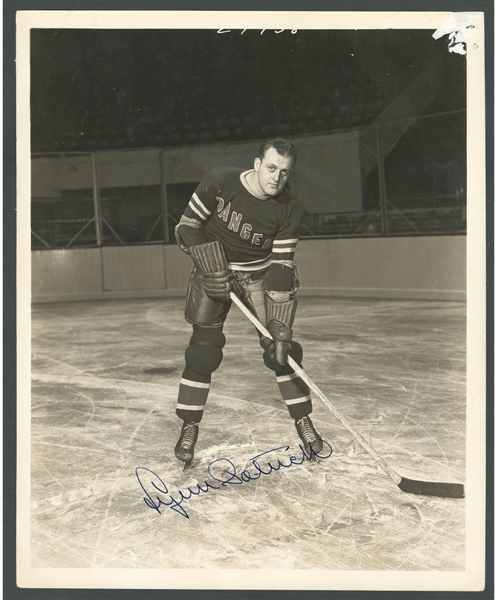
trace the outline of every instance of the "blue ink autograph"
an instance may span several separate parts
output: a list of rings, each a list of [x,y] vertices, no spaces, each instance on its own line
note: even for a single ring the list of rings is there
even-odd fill
[[[182,503],[198,495],[230,485],[239,485],[258,480],[262,476],[267,476],[280,469],[300,465],[306,461],[311,461],[314,456],[320,459],[327,459],[332,455],[333,450],[329,443],[323,440],[328,449],[327,455],[317,454],[311,447],[308,453],[299,443],[300,456],[287,456],[286,462],[282,462],[281,458],[275,459],[275,464],[272,464],[270,454],[281,450],[288,451],[291,446],[283,446],[266,451],[255,456],[250,459],[255,470],[252,474],[247,468],[238,474],[234,464],[229,458],[220,458],[211,462],[207,469],[209,477],[222,485],[214,485],[205,480],[203,485],[197,484],[195,490],[188,487],[186,492],[178,489],[176,497],[170,493],[167,486],[159,476],[151,470],[141,466],[137,467],[135,471],[138,482],[146,495],[143,499],[146,505],[161,514],[160,507],[165,506],[186,518],[190,518]],[[148,482],[154,489],[148,492],[141,478],[140,472],[144,479],[151,478]],[[270,459],[263,466],[259,461],[265,461],[264,457]]]

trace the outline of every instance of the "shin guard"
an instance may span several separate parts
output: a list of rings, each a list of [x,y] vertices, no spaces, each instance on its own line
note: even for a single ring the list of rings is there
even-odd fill
[[[267,353],[264,353],[264,361],[267,367],[275,371],[276,378],[281,395],[287,406],[289,413],[292,418],[297,419],[304,417],[312,412],[312,405],[309,387],[293,369],[288,364],[283,366],[270,358]],[[298,342],[292,341],[290,354],[300,366],[303,355],[302,347]]]
[[[183,421],[200,422],[202,418],[209,392],[211,380],[211,375],[221,364],[223,356],[222,348],[225,344],[225,337],[220,328],[202,328],[195,325],[193,335],[185,354],[185,366],[180,383],[176,413]]]

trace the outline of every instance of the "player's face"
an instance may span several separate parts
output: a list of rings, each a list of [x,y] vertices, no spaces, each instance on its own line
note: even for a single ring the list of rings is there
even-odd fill
[[[270,147],[267,151],[262,160],[255,158],[254,168],[257,173],[257,181],[263,193],[270,196],[275,196],[281,193],[290,175],[294,162],[294,158],[281,156],[275,148]]]

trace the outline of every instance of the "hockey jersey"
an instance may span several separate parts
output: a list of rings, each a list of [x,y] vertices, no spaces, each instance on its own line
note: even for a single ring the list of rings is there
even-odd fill
[[[208,172],[196,189],[189,202],[178,227],[180,237],[187,240],[194,227],[201,232],[207,242],[220,240],[224,248],[230,268],[234,270],[247,271],[259,270],[269,266],[274,262],[292,261],[298,240],[303,218],[303,209],[286,185],[280,196],[263,199],[253,196],[244,178],[250,171],[242,172],[236,168],[218,168]]]

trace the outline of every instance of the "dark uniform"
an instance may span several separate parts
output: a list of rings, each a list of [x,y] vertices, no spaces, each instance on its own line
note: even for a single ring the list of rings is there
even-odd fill
[[[264,297],[266,293],[284,294],[288,299],[295,293],[298,285],[293,259],[302,223],[303,209],[287,187],[277,196],[260,199],[253,194],[245,178],[251,171],[242,172],[234,168],[217,168],[206,175],[192,196],[176,230],[177,241],[184,250],[210,242],[220,241],[227,259],[228,267],[238,284],[241,298],[263,324],[267,324]],[[231,307],[231,301],[221,302],[208,297],[204,289],[202,272],[194,265],[190,276],[185,311],[186,320],[193,324],[193,334],[186,350],[186,364],[180,384],[176,414],[186,423],[195,424],[201,422],[210,387],[211,375],[221,363],[225,337],[222,331],[224,322]],[[264,363],[275,372],[279,388],[291,416],[296,420],[304,417],[312,411],[309,388],[288,364],[280,364],[265,352]],[[302,357],[302,347],[292,340],[290,355],[300,364]]]

